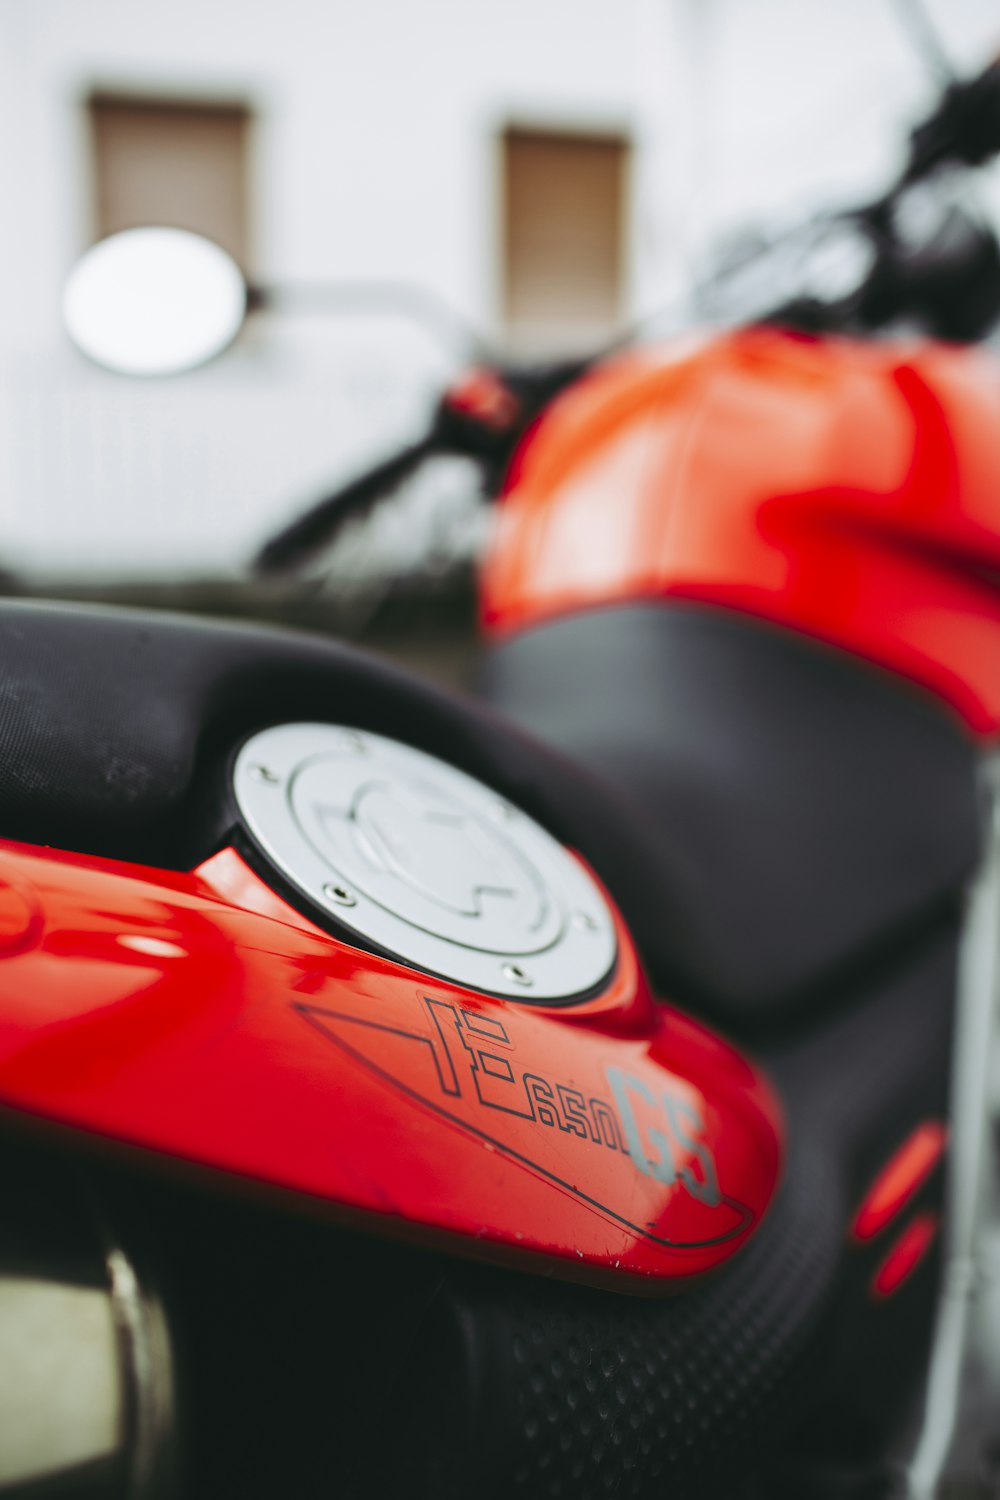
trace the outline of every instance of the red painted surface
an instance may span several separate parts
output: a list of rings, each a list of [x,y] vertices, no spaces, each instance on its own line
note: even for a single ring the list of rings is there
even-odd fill
[[[620,964],[605,994],[573,1009],[535,1008],[467,993],[336,941],[284,903],[229,849],[189,875],[5,844],[0,860],[0,890],[16,893],[0,923],[18,936],[0,954],[0,1103],[15,1110],[258,1183],[302,1193],[370,1226],[529,1262],[543,1256],[552,1271],[620,1284],[627,1278],[653,1278],[665,1285],[718,1264],[736,1251],[769,1205],[780,1166],[780,1122],[774,1098],[747,1062],[700,1025],[652,1002],[620,922]]]
[[[445,398],[446,405],[454,411],[468,416],[495,432],[509,432],[519,419],[520,409],[517,399],[507,387],[497,373],[485,368],[475,368],[450,388]]]
[[[941,1121],[928,1121],[921,1124],[892,1157],[875,1179],[859,1207],[853,1225],[853,1233],[856,1239],[863,1241],[875,1237],[902,1211],[929,1176],[941,1158],[947,1142],[947,1129]]]
[[[931,1211],[918,1216],[905,1227],[883,1261],[872,1280],[871,1289],[875,1296],[882,1299],[887,1298],[897,1291],[918,1268],[935,1240],[939,1226],[939,1216]]]
[[[483,576],[483,620],[488,631],[502,635],[568,611],[639,600],[692,600],[744,611],[833,643],[921,683],[951,703],[975,731],[990,735],[1000,728],[1000,372],[988,353],[934,345],[803,338],[775,330],[753,329],[725,335],[686,351],[643,351],[601,368],[557,400],[517,454],[514,477],[500,507],[496,539]]]

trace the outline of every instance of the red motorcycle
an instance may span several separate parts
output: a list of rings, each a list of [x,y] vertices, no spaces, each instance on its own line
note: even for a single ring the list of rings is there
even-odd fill
[[[946,92],[891,193],[815,228],[812,246],[846,234],[865,250],[859,282],[834,298],[804,286],[771,313],[682,349],[633,347],[543,370],[483,369],[444,397],[427,438],[329,498],[265,548],[260,568],[292,570],[432,452],[473,455],[502,502],[482,589],[487,647],[479,701],[449,695],[361,653],[307,636],[106,609],[7,603],[0,608],[0,1098],[3,1102],[0,1481],[12,1494],[566,1496],[932,1495],[952,1436],[980,1172],[1000,896],[990,751],[1000,723],[1000,377],[988,356],[969,350],[1000,314],[1000,252],[985,225],[952,202],[917,240],[904,231],[904,199],[1000,151],[1000,66]],[[933,338],[871,337],[906,321]]]

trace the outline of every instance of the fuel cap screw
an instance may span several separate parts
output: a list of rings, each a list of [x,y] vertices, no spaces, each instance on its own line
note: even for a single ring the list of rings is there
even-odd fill
[[[325,883],[323,890],[326,897],[334,903],[343,907],[352,907],[356,905],[356,897],[344,883]]]
[[[249,769],[250,775],[256,780],[263,783],[275,785],[281,781],[279,775],[266,765],[260,763],[252,765]]]

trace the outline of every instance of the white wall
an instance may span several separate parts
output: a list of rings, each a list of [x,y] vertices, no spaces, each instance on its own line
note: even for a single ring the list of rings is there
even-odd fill
[[[894,154],[894,129],[926,85],[885,0],[430,0],[0,0],[0,203],[0,565],[151,572],[236,566],[268,526],[382,447],[411,433],[448,361],[421,331],[391,323],[260,323],[230,357],[182,382],[127,383],[89,368],[67,348],[57,316],[62,277],[90,233],[81,101],[91,85],[248,98],[255,109],[256,273],[265,280],[383,277],[425,284],[489,329],[498,306],[496,133],[508,119],[628,130],[635,140],[630,310],[634,314],[677,294],[686,265],[720,223],[876,182]],[[995,0],[938,0],[946,32],[975,60],[991,27],[1000,38]]]
[[[706,112],[712,220],[724,223],[794,204],[802,211],[877,191],[900,162],[906,127],[933,100],[937,86],[902,19],[908,0],[710,0],[701,6],[711,67],[709,107]],[[1000,9],[995,0],[921,0],[957,69],[977,72],[1000,48]]]
[[[414,425],[442,368],[441,353],[416,331],[344,325],[262,327],[226,362],[185,382],[132,387],[88,369],[66,349],[57,315],[64,272],[87,241],[88,186],[80,103],[91,85],[248,97],[258,115],[255,146],[256,272],[263,280],[381,277],[413,281],[440,292],[476,323],[489,325],[497,308],[495,133],[511,117],[626,128],[639,139],[661,135],[662,101],[644,98],[636,80],[656,31],[656,0],[506,0],[500,5],[451,0],[171,0],[171,4],[110,0],[3,0],[0,129],[18,148],[0,154],[0,184],[9,232],[0,238],[0,554],[33,565],[123,567],[215,566],[240,557],[271,520]],[[646,288],[638,265],[634,288]]]

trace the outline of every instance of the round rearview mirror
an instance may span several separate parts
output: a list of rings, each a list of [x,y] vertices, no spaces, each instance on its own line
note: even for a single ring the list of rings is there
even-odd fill
[[[205,238],[179,229],[151,227],[124,231],[99,242],[84,254],[68,276],[63,297],[63,320],[73,342],[83,353],[105,368],[125,374],[149,376],[184,373],[216,357],[234,340],[246,315],[247,287],[238,266],[226,252]]]

